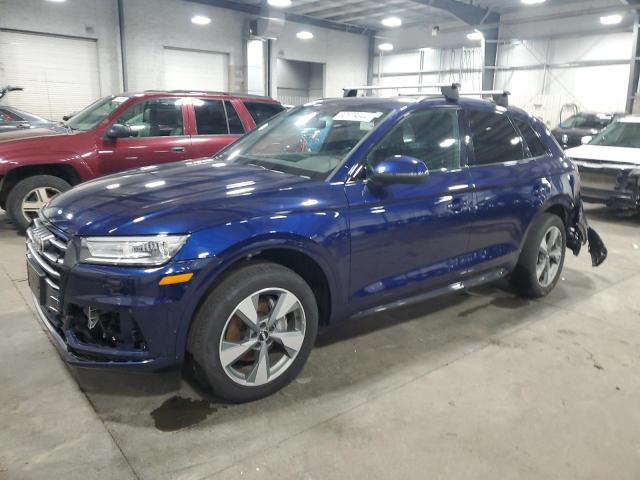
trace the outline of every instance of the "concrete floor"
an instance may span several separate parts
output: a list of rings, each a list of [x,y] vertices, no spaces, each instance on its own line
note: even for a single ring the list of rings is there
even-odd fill
[[[280,478],[453,479],[508,478],[529,479],[640,479],[640,217],[590,209],[589,217],[609,246],[610,258],[602,267],[592,270],[587,252],[578,258],[568,256],[561,283],[549,297],[540,301],[522,300],[497,285],[451,296],[428,303],[356,320],[323,330],[306,367],[294,384],[268,399],[245,405],[222,405],[203,397],[176,372],[141,374],[71,370],[63,364],[30,309],[25,275],[23,242],[0,211],[0,479],[129,479]]]

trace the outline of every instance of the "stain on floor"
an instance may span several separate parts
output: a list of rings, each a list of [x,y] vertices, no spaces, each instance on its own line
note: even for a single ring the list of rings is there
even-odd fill
[[[156,428],[161,431],[170,432],[187,428],[198,424],[205,420],[208,416],[216,412],[218,409],[211,401],[202,399],[198,400],[182,397],[175,395],[165,401],[157,408],[150,413]]]

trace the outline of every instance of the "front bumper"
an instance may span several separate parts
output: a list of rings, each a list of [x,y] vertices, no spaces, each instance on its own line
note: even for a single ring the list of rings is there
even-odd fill
[[[74,244],[60,232],[40,222],[28,230],[27,251],[28,276],[38,317],[66,362],[75,366],[99,368],[161,369],[178,364],[183,360],[184,348],[177,347],[177,339],[183,337],[192,315],[191,282],[177,285],[159,286],[159,280],[166,275],[192,272],[195,276],[204,267],[206,260],[175,262],[156,268],[129,268],[80,264],[75,261],[76,255]]]
[[[640,208],[640,168],[634,165],[617,164],[611,163],[580,160],[574,160],[579,170],[581,181],[581,196],[588,203],[599,203],[614,206],[633,208]]]

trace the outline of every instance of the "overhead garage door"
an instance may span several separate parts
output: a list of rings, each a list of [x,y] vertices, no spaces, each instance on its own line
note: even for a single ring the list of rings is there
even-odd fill
[[[228,54],[222,53],[164,47],[164,68],[165,88],[169,90],[194,90],[227,91],[229,83],[228,78],[229,59]]]
[[[0,83],[23,87],[25,91],[10,93],[2,102],[53,120],[60,120],[63,115],[82,109],[101,96],[98,61],[97,44],[96,40],[61,37],[41,34],[4,31],[0,31]]]

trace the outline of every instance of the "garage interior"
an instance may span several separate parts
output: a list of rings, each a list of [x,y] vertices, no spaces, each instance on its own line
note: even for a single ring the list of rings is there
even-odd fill
[[[146,373],[82,369],[65,366],[36,318],[25,270],[25,239],[0,209],[0,479],[60,479],[403,478],[637,479],[640,474],[640,238],[640,212],[586,204],[590,224],[600,233],[610,251],[608,261],[595,271],[587,254],[567,257],[561,279],[551,295],[534,301],[520,298],[503,282],[323,327],[303,373],[283,390],[257,402],[235,405],[213,399],[180,370]],[[378,95],[419,94],[434,84],[459,82],[468,90],[509,90],[510,102],[542,120],[550,130],[574,113],[586,111],[620,115],[636,113],[640,63],[640,2],[635,0],[323,0],[0,0],[0,85],[23,86],[0,102],[56,122],[106,95],[153,90],[181,90],[238,92],[271,97],[290,107],[324,98],[343,97],[343,87],[358,85],[394,86]]]

